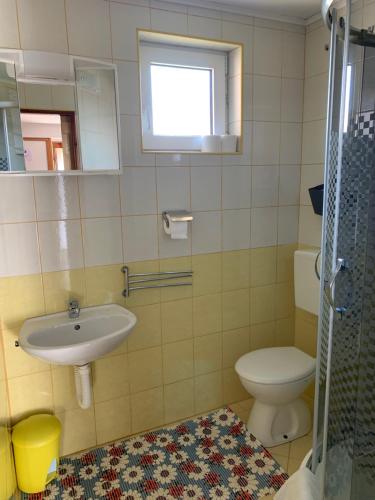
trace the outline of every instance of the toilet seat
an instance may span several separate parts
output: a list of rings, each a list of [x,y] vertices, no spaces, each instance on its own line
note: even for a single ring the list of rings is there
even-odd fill
[[[235,369],[239,376],[245,379],[261,384],[283,384],[300,380],[311,376],[315,370],[315,359],[305,353],[294,347],[279,347],[275,348],[270,348],[260,349],[243,355],[236,363]]]

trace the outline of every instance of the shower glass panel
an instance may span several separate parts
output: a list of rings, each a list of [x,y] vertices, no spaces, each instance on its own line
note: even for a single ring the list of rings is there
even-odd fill
[[[367,46],[368,37],[365,43],[356,36],[356,30],[350,30],[350,3],[348,0],[344,17],[337,19],[335,9],[332,13],[330,88],[327,123],[324,224],[322,246],[321,308],[320,312],[318,374],[314,436],[313,470],[321,480],[322,499],[330,500],[369,500],[375,498],[375,391],[374,387],[375,361],[375,154],[374,144],[375,92],[375,49]]]

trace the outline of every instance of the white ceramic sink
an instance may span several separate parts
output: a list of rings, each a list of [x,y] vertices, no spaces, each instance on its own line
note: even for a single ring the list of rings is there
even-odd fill
[[[49,363],[67,365],[84,365],[113,350],[125,339],[134,327],[137,320],[136,315],[119,305],[112,304],[81,309],[79,318],[70,319],[67,312],[58,313],[34,318],[26,320],[20,331],[19,344],[26,352],[33,356]]]

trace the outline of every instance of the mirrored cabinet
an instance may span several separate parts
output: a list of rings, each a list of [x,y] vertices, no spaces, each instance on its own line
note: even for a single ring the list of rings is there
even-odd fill
[[[115,64],[57,54],[29,51],[0,51],[0,174],[37,175],[94,173],[118,173],[120,169],[119,126],[117,72]]]

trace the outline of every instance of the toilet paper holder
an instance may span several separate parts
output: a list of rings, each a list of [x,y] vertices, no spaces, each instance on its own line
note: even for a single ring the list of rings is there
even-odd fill
[[[189,212],[185,210],[175,210],[173,211],[163,211],[162,213],[162,217],[168,228],[169,226],[169,221],[176,222],[189,222],[193,221],[194,217],[193,217],[192,213]]]

